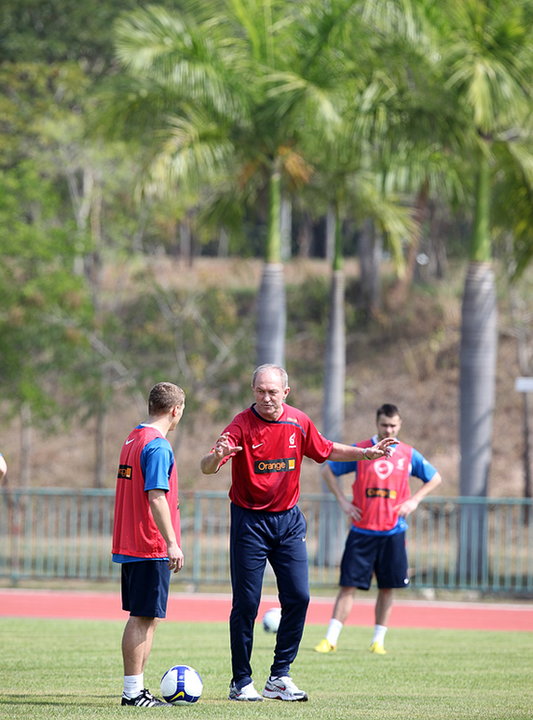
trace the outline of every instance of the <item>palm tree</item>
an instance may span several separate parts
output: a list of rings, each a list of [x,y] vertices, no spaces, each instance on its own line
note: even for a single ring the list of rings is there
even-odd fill
[[[412,241],[418,232],[418,223],[411,198],[420,186],[435,186],[443,172],[443,163],[432,158],[432,148],[427,149],[429,132],[434,130],[434,124],[427,119],[436,102],[436,98],[429,99],[424,83],[418,81],[417,73],[424,78],[422,57],[405,55],[405,62],[399,60],[408,41],[421,43],[422,29],[414,23],[406,2],[401,8],[392,4],[379,5],[361,2],[360,7],[367,23],[366,44],[348,44],[345,49],[351,80],[346,83],[343,110],[343,122],[331,143],[323,143],[313,151],[320,173],[320,188],[334,210],[327,216],[332,217],[335,234],[330,295],[330,309],[326,353],[326,371],[324,401],[324,430],[330,437],[341,439],[344,414],[345,347],[342,224],[345,220],[355,221],[359,228],[374,227],[387,238],[398,277],[404,272],[403,243]],[[426,106],[422,113],[420,97],[423,93]],[[362,273],[366,259],[360,256]]]
[[[380,189],[385,187],[384,177],[363,168],[372,164],[372,150],[363,134],[355,130],[357,125],[351,111],[346,113],[342,127],[331,144],[324,144],[315,153],[316,164],[320,171],[317,186],[324,198],[329,200],[327,215],[330,233],[334,238],[331,256],[331,272],[325,357],[323,419],[323,433],[335,440],[343,440],[345,407],[346,342],[343,231],[346,224],[374,224],[390,238],[390,246],[396,251],[397,271],[401,271],[401,243],[404,238],[413,236],[416,232],[416,224],[391,184],[384,193]],[[338,505],[321,507],[319,538],[319,558],[322,563],[335,564],[338,560],[339,551],[344,538],[344,516]],[[355,104],[351,95],[351,104],[358,106],[357,98]],[[361,76],[368,71],[362,67]],[[328,491],[324,483],[323,492]]]
[[[114,88],[107,122],[115,128],[128,127],[143,132],[152,150],[148,175],[153,186],[163,189],[191,183],[203,191],[199,200],[203,205],[229,192],[251,211],[264,215],[266,223],[265,261],[258,301],[257,362],[284,363],[285,299],[280,233],[281,194],[293,191],[310,180],[312,173],[311,161],[302,153],[306,136],[331,137],[338,123],[336,97],[342,63],[336,59],[330,39],[337,31],[346,34],[345,23],[355,3],[351,0],[329,2],[289,3],[275,0],[199,0],[187,3],[185,10],[171,13],[157,6],[140,9],[122,19],[117,28],[117,54],[126,72]]]
[[[474,202],[474,221],[463,296],[460,361],[460,493],[465,496],[482,497],[487,495],[491,459],[492,421],[495,398],[495,374],[497,347],[497,303],[492,259],[491,194],[504,148],[525,132],[525,124],[533,109],[531,100],[533,61],[533,3],[529,0],[453,0],[444,6],[427,3],[428,15],[437,34],[438,66],[442,84],[453,92],[457,126],[463,133],[463,151],[473,172]],[[465,530],[462,569],[466,577],[479,580],[487,571],[484,553],[486,525],[482,507],[473,506],[463,523]]]

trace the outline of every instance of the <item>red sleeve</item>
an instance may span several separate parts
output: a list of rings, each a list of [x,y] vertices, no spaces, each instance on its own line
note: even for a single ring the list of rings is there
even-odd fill
[[[308,417],[308,426],[306,429],[306,438],[304,454],[319,463],[323,463],[328,458],[332,451],[334,442],[326,438],[319,432],[313,422]]]

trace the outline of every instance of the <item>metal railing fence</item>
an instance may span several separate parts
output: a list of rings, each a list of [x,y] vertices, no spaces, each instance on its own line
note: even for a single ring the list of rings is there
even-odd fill
[[[533,593],[533,527],[529,520],[533,517],[531,500],[427,497],[410,518],[407,537],[412,587],[451,590],[474,590],[490,593],[504,593],[522,596]],[[0,494],[0,576],[14,584],[24,580],[71,579],[101,581],[119,578],[119,570],[110,557],[114,496],[114,490],[72,490],[60,488],[42,489],[1,489]],[[186,562],[179,579],[196,588],[212,587],[226,590],[229,586],[229,502],[225,492],[204,491],[181,495],[182,545]],[[339,564],[349,523],[330,494],[308,494],[301,497],[299,504],[306,517],[311,589],[337,585]],[[265,587],[275,587],[270,568],[265,577]]]

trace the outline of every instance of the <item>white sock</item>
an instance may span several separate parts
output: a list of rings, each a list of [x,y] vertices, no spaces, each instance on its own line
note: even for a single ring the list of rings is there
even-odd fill
[[[331,645],[336,646],[337,644],[340,633],[343,627],[343,623],[336,619],[332,618],[329,623],[326,638]]]
[[[384,644],[385,635],[387,631],[387,627],[382,625],[376,624],[374,628],[374,633],[372,643],[377,642],[382,645]]]
[[[126,696],[131,699],[137,697],[141,693],[144,688],[144,675],[142,672],[140,675],[134,675],[124,676],[124,686],[123,691]]]

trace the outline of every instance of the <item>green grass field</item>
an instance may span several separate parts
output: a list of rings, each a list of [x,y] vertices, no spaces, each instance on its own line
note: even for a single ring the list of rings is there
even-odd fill
[[[390,629],[387,639],[388,655],[379,657],[367,652],[371,628],[347,627],[342,634],[338,652],[327,656],[319,656],[311,649],[321,636],[324,628],[308,626],[292,674],[297,684],[309,692],[308,703],[285,703],[267,700],[261,703],[237,703],[226,700],[230,675],[227,624],[203,624],[161,623],[156,633],[153,650],[145,676],[145,684],[158,695],[160,675],[171,665],[181,663],[193,665],[202,675],[205,689],[199,702],[193,706],[153,709],[121,708],[119,701],[122,685],[120,646],[123,623],[113,622],[1,619],[0,624],[0,719],[42,720],[54,718],[95,718],[104,720],[159,713],[217,720],[236,718],[338,720],[473,720],[530,720],[533,716],[533,646],[531,633]],[[253,660],[256,688],[261,689],[270,666],[274,638],[257,626]]]

